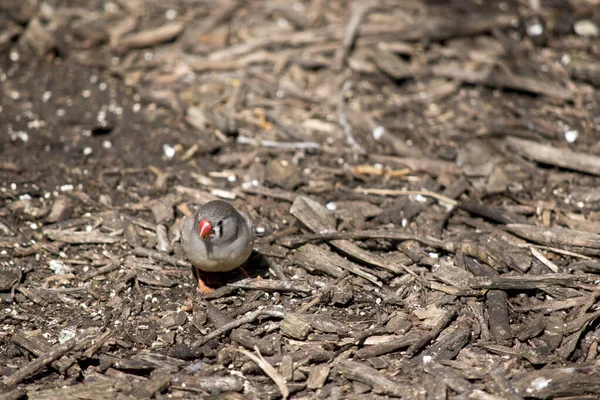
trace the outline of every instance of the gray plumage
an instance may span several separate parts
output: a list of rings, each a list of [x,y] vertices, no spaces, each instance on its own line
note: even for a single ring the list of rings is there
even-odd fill
[[[217,200],[204,204],[192,215],[185,220],[182,232],[182,247],[187,258],[198,270],[211,272],[222,271],[228,271],[236,268],[243,264],[251,254],[254,241],[254,233],[251,222],[247,215],[239,212],[227,202]],[[208,220],[212,227],[212,234],[204,239],[200,237],[198,231],[198,223],[204,219]]]

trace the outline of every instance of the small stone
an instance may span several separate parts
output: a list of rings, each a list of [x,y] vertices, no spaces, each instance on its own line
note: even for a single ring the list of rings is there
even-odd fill
[[[574,30],[577,35],[585,37],[596,37],[600,35],[600,30],[594,22],[590,20],[580,20],[574,23]]]

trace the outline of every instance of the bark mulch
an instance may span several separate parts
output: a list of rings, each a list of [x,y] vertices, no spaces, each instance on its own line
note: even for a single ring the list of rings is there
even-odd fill
[[[413,399],[591,399],[600,397],[600,258],[600,3],[596,0],[544,1],[312,1],[2,0],[0,10],[0,397],[4,399],[165,399],[170,398]],[[247,267],[250,279],[235,272],[207,277],[218,290],[202,298],[179,244],[181,222],[201,203],[223,198],[251,216],[259,237]]]

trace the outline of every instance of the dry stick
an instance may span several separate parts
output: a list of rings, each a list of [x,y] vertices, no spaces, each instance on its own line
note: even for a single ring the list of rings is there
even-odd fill
[[[347,118],[346,111],[346,107],[345,96],[347,92],[351,89],[352,83],[349,81],[345,81],[342,88],[338,101],[338,123],[342,128],[346,137],[348,144],[352,146],[354,152],[359,155],[365,155],[366,152],[362,146],[358,144],[354,137],[352,133],[352,128]]]
[[[137,247],[133,249],[133,254],[144,257],[146,257],[165,262],[175,266],[183,267],[187,268],[191,268],[191,264],[186,261],[177,259],[176,257],[173,257],[161,252],[152,250],[142,247]]]
[[[229,331],[239,327],[245,324],[250,323],[257,319],[260,316],[264,315],[279,318],[284,318],[285,314],[281,311],[269,310],[257,310],[224,325],[198,340],[192,344],[192,347],[199,347],[203,345],[209,341]]]
[[[293,151],[300,150],[319,150],[321,147],[321,145],[315,142],[306,141],[304,142],[279,142],[271,140],[259,140],[243,136],[239,136],[237,139],[237,143],[251,145],[268,148],[272,148],[276,149]]]
[[[524,244],[516,244],[517,247],[524,248],[533,248],[551,251],[556,253],[583,259],[586,260],[591,260],[591,257],[578,253],[554,247],[526,243]]]
[[[418,195],[420,195],[434,198],[442,203],[448,204],[450,206],[457,206],[458,202],[455,200],[437,193],[426,190],[414,191],[399,190],[389,189],[367,188],[357,188],[353,190],[359,193],[386,196]]]
[[[343,40],[341,45],[337,50],[334,58],[333,67],[334,70],[339,72],[342,68],[357,35],[360,24],[363,19],[374,5],[372,2],[364,2],[360,1],[360,2],[355,3],[348,23],[345,30]]]
[[[533,247],[530,247],[530,250],[533,256],[536,258],[553,272],[556,273],[559,271],[558,266],[551,261],[546,258],[540,251]]]
[[[376,239],[399,240],[415,240],[426,244],[429,242],[424,238],[420,238],[413,234],[389,230],[363,230],[365,231],[343,232],[331,232],[314,234],[310,234],[288,237],[280,240],[280,244],[289,247],[294,248],[311,241],[326,241],[342,239]]]
[[[548,164],[597,176],[600,175],[600,157],[592,154],[576,152],[566,148],[559,148],[519,138],[510,137],[505,140],[510,149],[527,158],[540,163]]]
[[[115,48],[115,52],[122,54],[131,49],[138,48],[148,47],[169,41],[178,36],[183,30],[185,26],[183,22],[172,22],[159,27],[138,32],[118,39]]]
[[[80,280],[85,281],[94,277],[108,273],[109,273],[118,269],[121,267],[121,263],[115,262],[107,265],[103,267],[92,270],[85,273],[80,276]]]
[[[257,346],[253,347],[258,355],[255,355],[244,349],[234,349],[237,351],[245,355],[258,365],[275,383],[280,391],[282,395],[284,400],[286,400],[289,396],[289,390],[287,387],[285,379],[281,376],[277,370],[267,361],[263,358]]]
[[[113,332],[109,329],[107,329],[101,336],[96,339],[88,349],[87,348],[85,354],[84,352],[85,357],[89,358],[93,357],[93,355],[101,349],[107,341],[113,334]]]
[[[63,242],[71,244],[111,244],[119,242],[123,239],[122,238],[104,234],[98,231],[84,232],[72,232],[64,230],[50,229],[43,232],[50,240]]]
[[[48,352],[27,364],[8,377],[5,377],[3,381],[6,386],[11,386],[19,383],[28,377],[66,354],[79,345],[87,342],[91,340],[93,336],[90,335],[78,338],[74,338],[64,343],[54,347]]]

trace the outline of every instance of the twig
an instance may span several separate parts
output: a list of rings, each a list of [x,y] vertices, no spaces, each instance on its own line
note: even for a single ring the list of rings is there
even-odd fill
[[[289,397],[289,389],[287,388],[286,381],[272,365],[262,357],[257,347],[255,345],[255,349],[257,356],[244,349],[234,349],[237,351],[245,355],[258,365],[275,383],[280,391],[282,395],[284,400]]]
[[[280,311],[272,310],[257,310],[226,324],[219,328],[206,335],[200,339],[193,343],[192,347],[199,347],[211,340],[218,337],[223,334],[229,331],[239,327],[245,324],[250,323],[257,319],[259,317],[264,315],[273,317],[278,318],[284,318],[284,313]]]
[[[546,258],[540,251],[533,247],[530,247],[530,250],[533,256],[535,257],[546,266],[554,273],[558,273],[558,266],[551,261]]]
[[[413,234],[403,232],[388,230],[364,230],[366,231],[342,232],[332,232],[313,234],[298,235],[281,239],[279,243],[287,247],[295,248],[307,242],[314,241],[325,241],[341,239],[372,239],[403,240],[415,240],[423,242],[427,242],[426,238],[420,239]]]
[[[444,203],[450,206],[454,207],[459,203],[455,200],[437,193],[426,190],[412,191],[389,189],[365,188],[357,188],[353,191],[360,193],[377,195],[384,196],[391,196],[414,195],[420,195],[434,198],[442,203]]]
[[[31,375],[68,353],[77,346],[90,341],[94,337],[88,334],[87,336],[74,338],[62,344],[55,346],[48,352],[27,364],[9,376],[4,378],[3,382],[7,386],[11,386],[19,383]]]
[[[271,148],[285,150],[319,150],[321,147],[321,145],[315,142],[280,142],[269,140],[259,140],[251,138],[244,136],[239,136],[236,141],[241,144],[253,145],[267,148]]]
[[[345,81],[338,99],[338,123],[342,128],[347,140],[347,143],[352,146],[354,152],[359,155],[365,155],[366,153],[365,149],[356,141],[352,133],[352,129],[349,122],[347,118],[346,104],[345,97],[346,93],[351,89],[352,85],[351,81]]]
[[[254,279],[251,278],[228,284],[230,287],[254,290],[259,290],[275,292],[281,292],[285,293],[288,292],[293,293],[310,294],[312,291],[310,285],[300,282],[294,282],[290,281],[286,282],[280,280],[264,279]]]
[[[148,47],[169,41],[178,36],[183,30],[185,26],[182,22],[173,22],[159,27],[134,33],[119,39],[114,50],[120,54],[126,53],[129,49]]]
[[[350,18],[346,27],[341,45],[336,52],[333,64],[333,69],[336,71],[340,71],[344,64],[346,58],[357,36],[359,27],[363,19],[374,5],[372,2],[357,1],[354,6]]]
[[[144,257],[146,257],[165,262],[175,266],[183,267],[187,268],[191,268],[191,264],[187,261],[181,260],[158,251],[151,250],[143,247],[137,247],[133,249],[133,254]]]
[[[107,265],[106,266],[89,271],[86,273],[81,275],[80,278],[83,281],[88,280],[97,276],[109,273],[120,268],[121,264],[117,262],[115,262]]]

